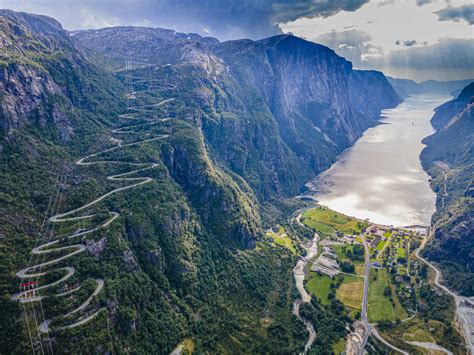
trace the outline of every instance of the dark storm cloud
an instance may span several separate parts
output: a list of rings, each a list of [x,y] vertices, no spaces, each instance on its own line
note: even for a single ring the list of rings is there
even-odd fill
[[[253,38],[260,38],[280,33],[278,23],[288,22],[301,17],[327,17],[335,14],[340,11],[355,11],[369,0],[132,0],[103,0],[99,1],[83,0],[65,0],[60,2],[52,0],[4,0],[0,2],[2,7],[35,12],[57,17],[67,29],[78,29],[88,27],[101,27],[108,25],[144,25],[170,28],[185,32],[197,32],[202,34],[208,31],[209,35],[224,39],[232,39],[244,37]]]
[[[432,2],[432,0],[416,0],[416,4],[419,6],[423,6],[424,5]]]
[[[439,21],[456,21],[464,20],[470,24],[470,25],[474,25],[474,4],[470,5],[466,5],[457,7],[452,7],[450,6],[445,9],[435,12],[439,17]]]
[[[415,40],[407,40],[403,42],[403,45],[407,47],[410,47],[417,44],[417,41]]]

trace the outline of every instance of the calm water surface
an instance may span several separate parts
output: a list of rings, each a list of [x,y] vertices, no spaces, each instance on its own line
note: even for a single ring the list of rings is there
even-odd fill
[[[345,214],[363,219],[367,218],[376,223],[398,226],[421,225],[429,225],[431,216],[435,210],[435,193],[430,189],[427,174],[421,167],[419,156],[424,146],[420,140],[434,132],[430,122],[434,108],[452,98],[445,96],[432,96],[418,95],[408,98],[396,108],[382,111],[381,124],[367,130],[353,147],[344,152],[332,167],[307,185],[320,203]]]

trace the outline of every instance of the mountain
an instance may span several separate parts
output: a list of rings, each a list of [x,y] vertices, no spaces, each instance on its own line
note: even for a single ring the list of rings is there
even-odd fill
[[[301,353],[308,335],[302,323],[291,313],[296,292],[292,271],[297,256],[263,237],[263,228],[285,221],[298,205],[288,200],[311,177],[331,165],[341,151],[355,142],[365,129],[376,123],[382,109],[397,105],[401,100],[382,73],[352,70],[352,65],[329,49],[291,36],[278,36],[260,41],[236,41],[220,43],[216,40],[169,30],[125,27],[67,33],[56,20],[43,16],[0,10],[0,172],[2,181],[0,193],[0,283],[1,307],[0,348],[4,353],[24,353],[54,348],[55,352],[111,353],[116,352],[169,353],[183,340],[191,341],[195,352]],[[29,335],[27,325],[42,331]]]
[[[451,118],[457,115],[463,111],[465,107],[469,102],[472,96],[474,96],[474,82],[471,82],[469,85],[462,89],[458,96],[454,99],[441,105],[434,110],[436,111],[431,121],[435,129],[439,129],[445,126],[449,122]]]
[[[391,84],[399,94],[403,98],[407,97],[411,95],[429,93],[429,94],[450,95],[454,92],[463,88],[473,81],[473,79],[466,80],[444,81],[429,80],[419,83],[409,79],[401,79],[397,78],[387,77],[387,78]]]
[[[90,51],[92,60],[98,57],[118,64],[131,59],[142,63],[171,65],[176,68],[193,67],[201,73],[200,84],[205,94],[200,93],[200,106],[205,105],[210,115],[204,115],[200,118],[205,139],[223,164],[248,182],[261,200],[294,195],[309,178],[329,167],[335,160],[337,155],[356,141],[363,131],[377,122],[381,110],[398,104],[401,100],[381,72],[353,70],[351,63],[338,56],[329,48],[289,35],[276,36],[259,41],[241,40],[220,43],[216,40],[195,35],[186,35],[159,29],[147,29],[131,27],[119,27],[94,31],[80,31],[73,36],[75,40]],[[173,56],[168,55],[168,47],[173,47]],[[189,95],[196,96],[195,88]]]
[[[474,186],[473,182],[474,168],[474,98],[473,85],[472,83],[462,90],[458,98],[439,107],[433,119],[433,125],[440,125],[445,122],[434,134],[423,141],[427,145],[422,152],[421,157],[422,164],[432,177],[431,185],[437,193],[437,210],[433,217],[434,236],[426,249],[426,255],[432,260],[437,262],[441,268],[445,277],[444,280],[447,285],[463,295],[474,296],[474,257]],[[452,115],[449,120],[440,120],[440,114],[447,115]]]

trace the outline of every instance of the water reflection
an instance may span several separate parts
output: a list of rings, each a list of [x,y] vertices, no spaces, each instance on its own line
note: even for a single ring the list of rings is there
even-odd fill
[[[307,185],[321,203],[337,211],[360,218],[369,218],[372,222],[396,226],[419,225],[429,225],[431,216],[435,210],[435,193],[429,188],[428,176],[421,166],[419,156],[424,146],[420,140],[434,132],[430,122],[434,108],[451,99],[445,96],[428,96],[418,95],[409,98],[394,109],[384,110],[379,125],[367,130],[354,146],[342,154],[337,162],[328,170]]]

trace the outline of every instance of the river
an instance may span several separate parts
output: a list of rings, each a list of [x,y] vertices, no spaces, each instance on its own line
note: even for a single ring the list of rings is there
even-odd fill
[[[307,184],[311,192],[321,204],[342,213],[362,219],[368,218],[371,222],[394,226],[430,225],[431,217],[435,210],[436,195],[429,186],[429,177],[421,166],[419,156],[424,146],[420,141],[434,132],[430,122],[436,107],[450,99],[448,96],[416,95],[408,98],[395,108],[384,110],[378,125],[368,129],[354,145],[341,154],[337,162],[329,169]]]

